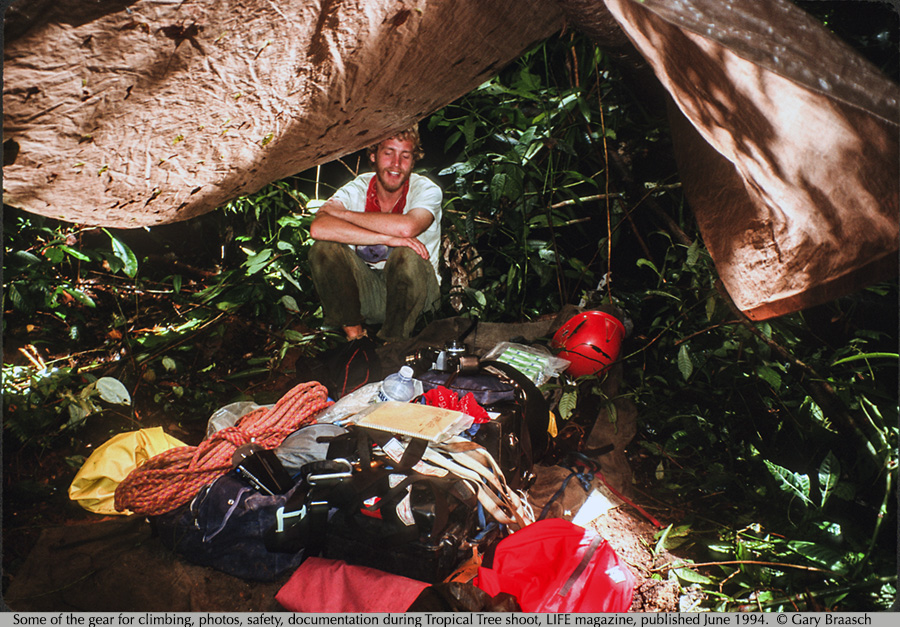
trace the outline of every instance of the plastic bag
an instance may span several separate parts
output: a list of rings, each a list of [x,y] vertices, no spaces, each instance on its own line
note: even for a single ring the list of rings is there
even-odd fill
[[[570,361],[554,356],[548,349],[538,346],[530,346],[509,342],[500,342],[486,354],[482,357],[483,361],[493,360],[511,365],[524,374],[538,386],[561,373],[570,365]]]
[[[115,435],[96,449],[83,464],[73,480],[68,493],[70,498],[89,511],[100,514],[111,515],[129,515],[130,511],[119,511],[115,509],[114,498],[116,486],[139,464],[168,449],[187,445],[179,440],[166,434],[161,427],[154,427]]]
[[[206,437],[209,438],[215,433],[223,429],[233,426],[242,417],[250,412],[263,407],[268,409],[275,405],[267,405],[263,406],[251,401],[238,401],[224,406],[216,410],[210,417],[207,424]]]
[[[359,418],[358,414],[375,403],[378,391],[382,385],[382,381],[376,381],[363,386],[343,397],[317,416],[317,423],[331,423],[343,426],[356,423]],[[420,396],[423,392],[423,383],[417,379],[413,379],[415,390],[415,396]]]
[[[524,612],[556,613],[561,612],[624,612],[630,609],[636,578],[605,540],[595,532],[561,519],[544,519],[536,522],[503,539],[496,547],[491,567],[480,567],[474,584],[492,596],[504,592],[515,595]]]
[[[293,475],[300,471],[304,465],[312,462],[326,459],[330,440],[347,432],[345,429],[334,424],[324,423],[316,423],[307,425],[287,436],[281,444],[274,449],[274,453],[287,471]]]

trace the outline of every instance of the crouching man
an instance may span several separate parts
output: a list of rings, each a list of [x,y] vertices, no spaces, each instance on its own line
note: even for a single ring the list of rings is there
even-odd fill
[[[322,304],[326,324],[342,327],[348,341],[366,335],[364,324],[382,324],[378,337],[387,342],[409,338],[420,314],[438,306],[440,295],[438,270],[442,192],[437,185],[425,177],[412,172],[415,162],[423,156],[418,131],[415,127],[398,133],[367,150],[375,172],[360,175],[339,189],[318,211],[311,225],[311,236],[315,241],[309,255],[312,278]]]

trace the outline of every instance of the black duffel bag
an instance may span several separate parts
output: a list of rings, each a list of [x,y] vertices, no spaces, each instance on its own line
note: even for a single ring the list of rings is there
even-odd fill
[[[476,496],[460,481],[430,477],[411,471],[381,468],[356,474],[342,495],[344,500],[327,523],[324,556],[431,583],[443,580],[471,553],[470,542],[474,535],[476,520]]]
[[[150,519],[154,530],[164,545],[193,563],[210,567],[242,579],[257,581],[274,581],[284,574],[294,570],[304,559],[304,549],[292,552],[272,551],[266,545],[266,537],[278,524],[279,511],[296,491],[305,489],[300,482],[285,494],[270,495],[259,491],[235,471],[230,471],[203,488],[192,501],[172,511]]]
[[[418,377],[426,391],[442,385],[462,397],[469,393],[488,411],[498,415],[493,420],[480,424],[471,439],[486,448],[499,464],[509,485],[515,489],[525,488],[532,478],[532,467],[547,451],[549,444],[549,435],[547,429],[549,421],[549,404],[540,391],[530,379],[511,365],[497,361],[481,361],[476,371],[457,372],[429,371]]]
[[[298,567],[307,556],[319,554],[322,550],[320,529],[326,524],[330,509],[328,501],[334,491],[351,478],[352,466],[347,460],[318,460],[308,463],[291,479],[272,452],[264,452],[247,458],[234,470],[228,472],[203,488],[192,501],[170,512],[151,518],[151,525],[163,544],[193,563],[211,567],[242,579],[257,581],[273,581]],[[271,478],[284,472],[289,482],[278,481],[279,487],[273,487]],[[254,463],[263,454],[264,465]]]

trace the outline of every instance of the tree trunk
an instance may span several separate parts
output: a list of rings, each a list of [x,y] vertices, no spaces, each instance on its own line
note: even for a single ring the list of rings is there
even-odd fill
[[[4,202],[28,211],[72,222],[128,228],[174,222],[198,216],[269,183],[355,151],[423,118],[484,82],[532,44],[561,29],[561,12],[555,4],[536,0],[364,0],[282,0],[274,3],[251,0],[122,0],[17,2],[7,14],[4,72]]]
[[[900,89],[880,72],[806,13],[785,0],[559,0],[571,22],[597,25],[588,32],[602,44],[610,40],[607,14],[612,14],[672,97],[672,134],[684,190],[725,287],[738,307],[752,319],[766,319],[822,303],[897,273],[900,182]]]
[[[17,2],[7,13],[4,86],[4,202],[29,211],[69,221],[127,228],[178,221],[200,215],[276,180],[355,151],[417,121],[474,88],[532,44],[561,28],[562,14],[622,57],[637,49],[673,99],[672,131],[685,191],[721,277],[735,304],[751,318],[763,319],[818,304],[896,273],[900,216],[900,160],[898,142],[900,89],[813,19],[786,0],[560,0],[556,4],[534,0],[365,0],[287,0],[277,3],[254,0],[118,0],[38,2]]]

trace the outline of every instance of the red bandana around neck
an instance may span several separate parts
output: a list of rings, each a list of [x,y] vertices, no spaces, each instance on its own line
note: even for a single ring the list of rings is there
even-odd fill
[[[377,198],[376,183],[377,176],[373,176],[368,186],[366,197],[365,212],[381,212],[382,210],[379,202]],[[406,205],[406,200],[410,185],[408,178],[402,189],[402,195],[393,208],[391,213],[396,214],[402,213]]]

